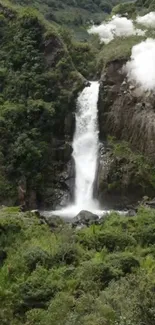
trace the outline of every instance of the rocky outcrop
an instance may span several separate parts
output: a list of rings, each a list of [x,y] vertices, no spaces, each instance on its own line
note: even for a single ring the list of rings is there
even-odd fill
[[[89,211],[82,210],[77,216],[73,218],[72,222],[73,226],[84,225],[88,226],[89,225],[97,223],[99,221],[99,217],[95,214],[94,214]]]
[[[49,165],[44,181],[45,182],[44,189],[41,190],[41,197],[40,208],[45,209],[58,209],[63,207],[67,205],[73,197],[74,181],[75,176],[74,173],[74,164],[73,160],[71,156],[72,152],[72,148],[70,143],[65,141],[66,140],[61,140],[57,138],[54,138],[51,145],[51,150],[49,154]]]
[[[100,161],[100,165],[98,177],[98,189],[99,199],[102,204],[107,207],[119,208],[123,208],[131,204],[136,204],[145,194],[153,198],[155,189],[153,172],[151,165],[154,161],[155,157],[155,95],[150,92],[144,92],[142,89],[128,83],[122,69],[126,61],[124,60],[116,60],[108,64],[101,78],[99,100],[99,115],[100,137],[102,141],[106,139],[108,135],[114,136],[119,141],[126,141],[135,154],[130,156],[126,154],[118,156],[111,150],[104,155],[101,154]],[[147,164],[147,169],[146,174],[139,165],[144,161],[136,163],[139,154],[142,154],[150,166],[150,174],[146,175],[149,169]]]
[[[154,161],[155,158],[155,145],[154,147],[155,139],[155,96],[150,92],[145,92],[133,85],[128,84],[125,76],[122,72],[123,65],[126,63],[125,60],[115,60],[117,61],[110,62],[103,73],[101,79],[99,102],[99,115],[100,135],[101,139],[108,135],[115,136],[119,140],[125,140],[132,144],[133,148],[139,151]]]
[[[142,175],[140,180],[138,171],[133,161],[130,161],[127,156],[126,159],[121,157],[117,157],[112,151],[108,150],[105,154],[101,156],[97,182],[98,182],[98,198],[102,207],[103,205],[104,209],[114,209],[118,210],[127,209],[132,209],[136,206],[138,201],[146,194],[153,195],[154,189],[149,183],[150,187],[148,186],[147,181],[143,180]]]
[[[56,61],[58,61],[59,57],[60,53],[61,54],[63,47],[63,45],[61,41],[57,36],[53,34],[53,36],[46,40],[45,39],[44,46],[44,53],[47,64],[50,68],[55,62]]]

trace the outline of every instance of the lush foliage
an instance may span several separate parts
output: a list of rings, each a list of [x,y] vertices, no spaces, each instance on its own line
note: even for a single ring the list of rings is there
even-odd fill
[[[133,151],[128,142],[124,141],[120,142],[113,139],[109,137],[109,142],[112,151],[111,154],[112,163],[111,168],[109,174],[110,174],[107,185],[109,190],[113,192],[131,193],[135,192],[135,198],[137,194],[142,197],[142,196],[147,195],[153,196],[155,189],[155,169],[154,164],[150,162],[150,160],[145,157],[139,152]]]
[[[117,37],[108,44],[107,45],[103,45],[97,58],[98,58],[98,71],[100,71],[105,67],[108,62],[119,59],[124,59],[129,58],[131,54],[131,50],[133,46],[141,41],[146,38],[143,36],[137,36],[133,35],[135,36],[123,37]]]
[[[154,11],[155,9],[155,1],[153,0],[137,0],[136,3],[137,6],[140,11],[143,7],[143,11],[144,9],[149,12],[151,11]]]
[[[62,223],[51,231],[48,226],[42,223],[30,213],[22,214],[16,209],[4,209],[0,211],[0,302],[0,324],[5,325],[9,324],[14,325],[62,325],[142,325],[154,325],[155,320],[154,299],[155,253],[155,210],[140,208],[137,215],[133,217],[120,216],[114,213],[102,220],[100,225],[93,225],[88,228],[77,230],[71,229],[71,227]]]
[[[12,4],[17,4],[23,6],[32,6],[41,11],[45,15],[46,19],[53,21],[56,23],[61,24],[72,25],[79,26],[84,25],[92,19],[96,22],[100,22],[106,14],[110,13],[114,4],[119,2],[116,0],[111,1],[101,0],[64,0],[66,1],[58,0],[43,0],[45,1],[37,0],[32,1],[28,0],[11,0]]]
[[[38,17],[37,13],[27,9],[17,12],[2,5],[1,11],[0,22],[1,45],[0,50],[0,136],[1,140],[0,151],[0,199],[2,200],[8,195],[17,198],[15,190],[19,180],[24,176],[27,183],[27,189],[32,189],[41,193],[42,189],[48,178],[48,171],[51,165],[51,161],[52,157],[51,148],[52,139],[58,134],[63,137],[65,125],[65,117],[73,106],[76,95],[83,83],[82,76],[77,72],[70,56],[59,34],[52,25],[46,26]],[[52,179],[52,173],[50,169],[49,173]]]
[[[126,3],[121,3],[117,5],[114,8],[113,6],[112,14],[115,15],[128,15],[128,17],[132,17],[135,13],[136,11],[136,7],[135,3],[131,2],[124,2]]]

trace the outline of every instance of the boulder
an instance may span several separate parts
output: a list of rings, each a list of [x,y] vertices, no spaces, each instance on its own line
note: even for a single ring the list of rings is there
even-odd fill
[[[37,209],[33,209],[35,210],[31,210],[31,213],[35,216],[39,218],[41,217],[40,214],[39,210]]]
[[[147,205],[149,207],[154,209],[155,207],[155,198],[151,199],[153,200],[147,201],[146,200],[145,205]]]
[[[99,219],[99,217],[95,214],[91,213],[90,211],[82,210],[77,216],[73,218],[73,226],[77,226],[83,224],[83,225],[87,225],[87,226],[89,225],[98,223]]]
[[[53,214],[53,215],[42,216],[42,217],[46,223],[50,228],[50,229],[54,229],[59,227],[60,226],[64,224],[64,220],[58,216]]]
[[[136,212],[135,209],[129,209],[126,214],[127,217],[132,217],[136,216]]]

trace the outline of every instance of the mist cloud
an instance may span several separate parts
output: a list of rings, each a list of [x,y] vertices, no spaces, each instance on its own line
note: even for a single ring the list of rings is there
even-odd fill
[[[87,31],[91,34],[98,34],[100,38],[101,42],[103,42],[106,44],[107,44],[113,40],[115,36],[120,37],[125,37],[133,35],[142,35],[142,37],[145,33],[145,31],[138,29],[136,29],[133,23],[133,21],[125,17],[115,16],[113,16],[110,22],[105,23],[104,21],[101,25],[97,26],[93,26]]]
[[[150,38],[132,47],[131,60],[127,62],[126,67],[125,65],[124,70],[127,74],[127,77],[129,82],[135,83],[139,86],[140,86],[145,90],[154,90],[155,92],[155,40]]]
[[[145,27],[149,27],[154,28],[155,26],[155,12],[151,12],[143,16],[138,16],[136,20],[136,22],[141,24],[145,26]]]

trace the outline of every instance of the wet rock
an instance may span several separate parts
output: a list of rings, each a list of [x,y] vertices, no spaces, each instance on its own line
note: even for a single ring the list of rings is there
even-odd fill
[[[37,210],[31,210],[31,213],[34,215],[39,218],[41,217],[39,210],[35,209]]]
[[[49,229],[54,229],[60,227],[62,225],[64,225],[64,220],[58,216],[53,214],[51,215],[49,214],[48,216],[48,213],[45,213],[45,215],[42,214],[41,218],[44,219],[45,223],[51,228]]]
[[[129,88],[131,90],[135,89],[135,86],[134,85],[130,85]]]
[[[145,206],[146,205],[151,208],[155,209],[155,198],[152,199],[152,200],[145,202]]]
[[[128,157],[124,158],[125,157],[120,157],[115,154],[111,147],[111,151],[109,150],[105,153],[100,155],[99,169],[97,179],[98,199],[101,205],[107,210],[111,209],[118,210],[125,210],[123,209],[131,210],[136,210],[137,202],[142,198],[145,193],[145,187],[141,186],[137,181],[136,176],[136,166],[134,166],[133,161],[128,160]],[[151,194],[152,189],[150,189]]]
[[[90,226],[89,225],[98,223],[99,219],[99,217],[95,214],[91,213],[90,211],[82,210],[77,216],[73,218],[73,226],[84,225]]]
[[[101,216],[99,220],[99,224],[103,224],[109,216],[109,212],[107,212],[102,216]]]
[[[84,81],[84,86],[86,87],[90,87],[91,83],[87,80]]]
[[[127,217],[132,217],[136,216],[136,211],[134,209],[130,209],[126,214]]]

